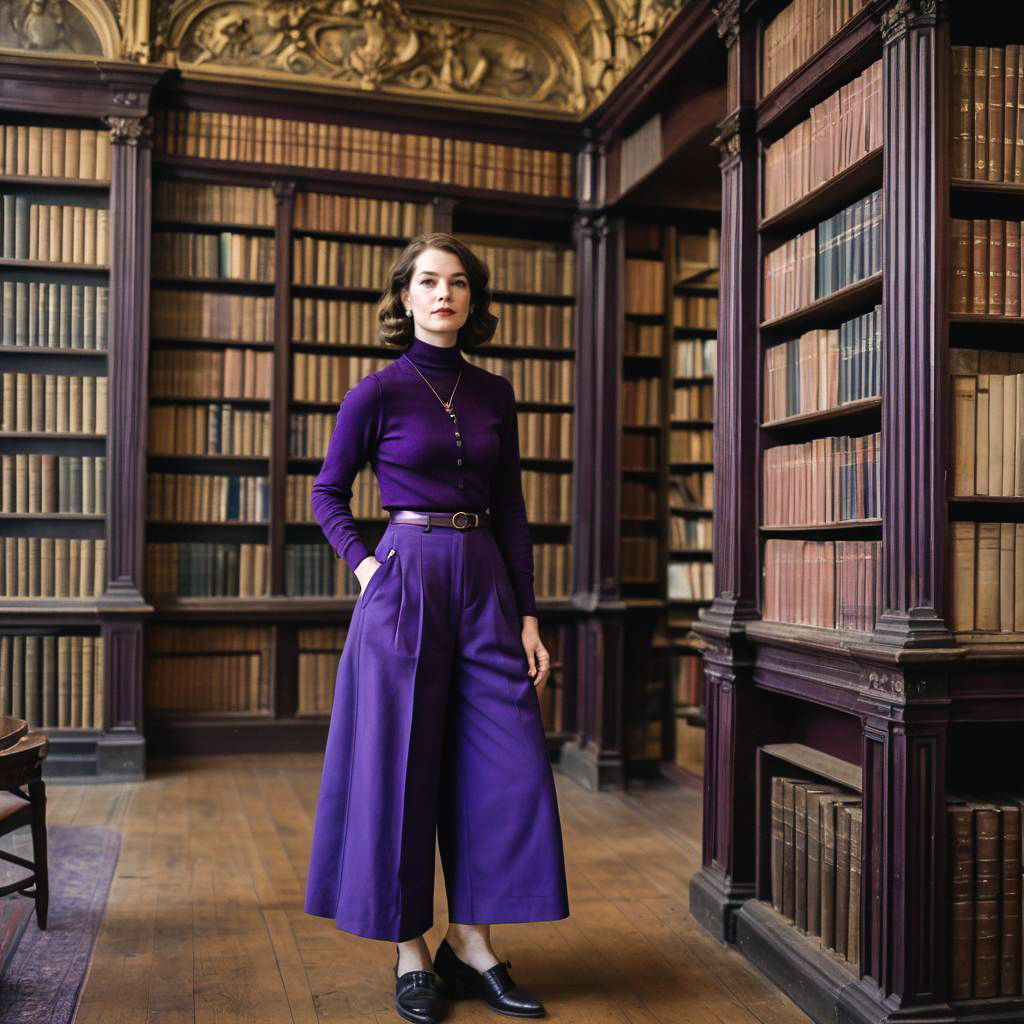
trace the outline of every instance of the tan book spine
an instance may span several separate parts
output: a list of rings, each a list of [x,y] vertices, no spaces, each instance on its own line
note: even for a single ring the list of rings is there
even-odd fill
[[[1000,602],[999,597],[1000,567],[1000,523],[978,523],[977,528],[977,568],[975,593],[976,611],[976,629],[984,631],[998,631],[1000,627]]]
[[[989,495],[990,465],[991,452],[990,447],[990,375],[982,372],[977,379],[976,404],[977,411],[976,434],[975,482],[975,492],[979,495]]]
[[[976,535],[976,524],[972,522],[963,522],[955,521],[951,524],[952,546],[951,584],[950,591],[953,599],[952,624],[954,632],[969,632],[975,628]]]

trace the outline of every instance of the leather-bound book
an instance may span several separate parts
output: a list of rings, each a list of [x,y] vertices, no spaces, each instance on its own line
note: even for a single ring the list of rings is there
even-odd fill
[[[972,993],[974,932],[975,928],[974,894],[974,812],[970,803],[949,801],[947,811],[950,852],[951,903],[950,938],[950,999],[969,999]]]
[[[848,811],[849,823],[849,900],[848,905],[847,960],[859,968],[860,958],[861,914],[860,910],[862,875],[861,863],[862,841],[862,808],[858,806],[851,806]]]
[[[999,810],[1002,824],[1001,847],[1002,872],[1000,930],[1000,971],[999,994],[1003,996],[1019,995],[1022,991],[1022,900],[1021,879],[1022,867],[1021,808],[1017,803],[1001,803]]]
[[[998,808],[988,804],[979,804],[975,810],[975,929],[973,998],[995,997],[999,991],[1000,956],[1001,862],[1000,833],[1000,814]]]

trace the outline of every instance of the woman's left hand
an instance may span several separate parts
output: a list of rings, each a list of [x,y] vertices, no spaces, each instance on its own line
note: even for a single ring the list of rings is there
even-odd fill
[[[529,668],[528,674],[532,677],[535,688],[539,689],[547,680],[550,668],[550,656],[539,637],[538,619],[534,616],[523,616],[521,637]]]

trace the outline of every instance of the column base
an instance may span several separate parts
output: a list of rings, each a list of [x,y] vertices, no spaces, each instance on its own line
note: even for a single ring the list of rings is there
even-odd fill
[[[621,755],[603,755],[591,747],[581,747],[576,743],[571,741],[562,745],[558,766],[559,771],[587,790],[592,791],[621,788],[624,786],[625,773]]]
[[[731,943],[736,941],[736,914],[743,905],[754,896],[754,883],[731,883],[721,871],[703,866],[691,879],[689,888],[690,912],[697,922],[718,941]]]

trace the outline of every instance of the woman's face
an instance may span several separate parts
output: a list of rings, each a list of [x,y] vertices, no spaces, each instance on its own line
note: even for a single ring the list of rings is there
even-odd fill
[[[443,344],[454,344],[454,337],[468,318],[471,300],[469,279],[458,256],[448,251],[430,248],[425,250],[417,257],[408,287],[401,292],[401,298],[406,310],[411,309],[417,338]]]

